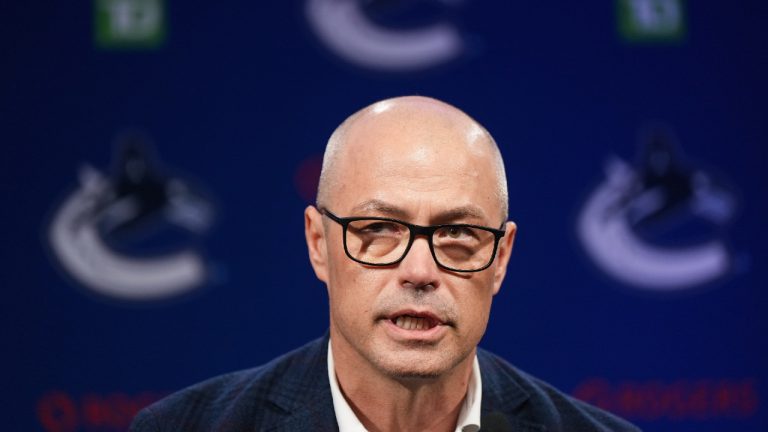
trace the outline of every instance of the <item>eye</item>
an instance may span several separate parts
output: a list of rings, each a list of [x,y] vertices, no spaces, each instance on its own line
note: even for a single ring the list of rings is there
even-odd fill
[[[441,235],[453,239],[462,239],[475,238],[476,236],[474,232],[471,228],[467,227],[459,226],[449,226],[440,231]]]
[[[460,228],[456,227],[451,227],[447,229],[447,233],[449,237],[456,238],[460,237],[462,235],[462,231]]]
[[[384,221],[359,221],[352,228],[361,234],[393,235],[397,234],[403,231],[403,227],[396,223]]]
[[[364,230],[372,232],[379,232],[388,230],[392,230],[392,224],[390,224],[382,222],[376,222],[374,223],[370,223],[363,227]]]

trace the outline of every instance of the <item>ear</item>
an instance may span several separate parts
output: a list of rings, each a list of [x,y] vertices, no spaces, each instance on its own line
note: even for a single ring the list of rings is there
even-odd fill
[[[323,282],[328,283],[328,270],[327,249],[325,239],[325,232],[323,224],[322,216],[315,207],[310,205],[305,210],[305,236],[307,244],[310,261],[317,277]]]
[[[505,276],[507,267],[512,250],[517,228],[515,223],[510,221],[506,223],[505,235],[501,239],[499,243],[496,260],[496,264],[494,268],[493,291],[493,295],[496,295],[499,291]]]

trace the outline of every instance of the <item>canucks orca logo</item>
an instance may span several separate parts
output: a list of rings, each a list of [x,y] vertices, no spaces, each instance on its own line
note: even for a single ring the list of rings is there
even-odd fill
[[[394,0],[378,0],[368,1],[366,6],[362,5],[360,0],[306,0],[306,14],[311,27],[323,43],[339,56],[354,64],[375,69],[390,71],[408,71],[426,68],[444,63],[459,56],[466,49],[461,35],[455,25],[445,21],[434,23],[427,26],[413,29],[397,29],[386,27],[375,22],[368,16],[367,12],[379,9],[391,9],[399,3]],[[456,3],[456,0],[442,0],[443,3]]]
[[[80,284],[101,295],[122,300],[140,301],[173,297],[189,291],[203,284],[206,279],[206,266],[203,257],[191,246],[176,248],[169,252],[167,242],[173,236],[165,232],[169,226],[179,232],[200,234],[209,227],[213,214],[211,204],[181,179],[167,177],[158,172],[146,144],[138,137],[125,137],[119,147],[115,173],[111,178],[88,165],[80,169],[78,187],[62,202],[53,215],[48,232],[51,250],[64,271]],[[143,250],[140,246],[151,242],[148,238],[161,241],[163,252]],[[179,243],[175,237],[171,243]]]
[[[677,155],[671,134],[661,127],[655,127],[646,138],[645,153],[637,169],[619,158],[610,160],[606,168],[606,178],[590,195],[579,216],[577,226],[578,235],[587,253],[596,265],[609,275],[629,285],[657,291],[679,290],[696,286],[718,279],[728,273],[731,267],[731,256],[720,233],[735,213],[735,197],[729,190],[715,182],[712,177],[702,171],[688,168]]]

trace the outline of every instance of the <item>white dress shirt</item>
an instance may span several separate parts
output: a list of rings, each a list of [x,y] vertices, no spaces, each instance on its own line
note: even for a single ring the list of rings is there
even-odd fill
[[[480,428],[480,412],[482,393],[482,385],[478,360],[475,356],[466,394],[459,415],[455,432],[477,432]],[[334,365],[331,344],[329,339],[327,360],[328,368],[328,373],[334,409],[340,432],[368,432],[352,410],[339,388]]]

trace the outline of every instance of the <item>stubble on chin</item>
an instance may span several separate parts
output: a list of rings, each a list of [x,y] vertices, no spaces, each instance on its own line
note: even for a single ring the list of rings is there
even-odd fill
[[[436,380],[448,374],[466,359],[474,351],[460,352],[454,348],[445,348],[427,343],[414,342],[407,345],[393,348],[384,347],[380,350],[372,350],[368,360],[383,376],[399,381],[423,381]]]

